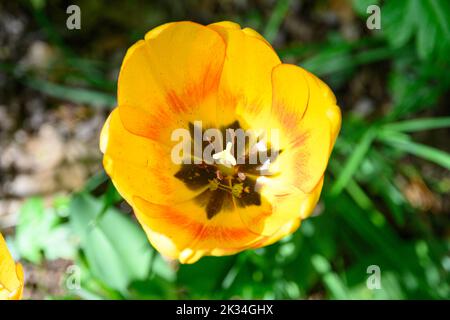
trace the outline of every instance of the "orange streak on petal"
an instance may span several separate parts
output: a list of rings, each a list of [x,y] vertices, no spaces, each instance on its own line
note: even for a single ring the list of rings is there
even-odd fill
[[[248,229],[238,228],[230,228],[219,226],[206,226],[201,234],[198,239],[200,241],[204,241],[212,238],[213,239],[226,242],[227,241],[234,241],[242,239],[249,235]]]

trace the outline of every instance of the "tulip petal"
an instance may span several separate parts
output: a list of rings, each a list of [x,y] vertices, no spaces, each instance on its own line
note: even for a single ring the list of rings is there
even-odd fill
[[[174,163],[171,158],[171,148],[163,145],[158,144],[146,138],[132,134],[123,125],[118,109],[115,109],[109,117],[102,132],[100,140],[104,154],[104,165],[105,169],[112,179],[117,189],[126,200],[132,203],[133,195],[138,195],[148,201],[156,203],[179,202],[185,201],[193,198],[203,191],[202,189],[195,190],[191,190],[186,187],[184,183],[175,177],[181,166]]]
[[[181,22],[165,25],[149,32],[144,40],[140,41],[130,48],[123,63],[119,77],[118,96],[119,111],[125,127],[132,133],[152,139],[164,144],[170,141],[170,133],[177,128],[187,128],[190,121],[201,120],[205,122],[214,122],[216,118],[214,106],[214,94],[217,90],[225,54],[225,45],[221,37],[211,29],[192,22]]]
[[[281,64],[273,69],[272,74],[272,81],[273,97],[269,129],[275,128],[282,131],[282,138],[286,137],[287,141],[281,142],[282,148],[287,147],[298,137],[298,127],[308,106],[310,96],[310,92],[308,83],[304,73],[299,67],[287,64]]]
[[[2,235],[0,233],[0,299],[3,300],[3,299],[12,300],[20,299],[22,295],[23,285],[23,270],[21,265],[15,263],[8,249],[5,241]]]
[[[218,24],[214,24],[207,26],[218,32],[223,38],[226,44],[226,56],[220,80],[217,107],[217,115],[225,120],[225,124],[238,119],[245,129],[251,128],[256,129],[263,129],[269,116],[272,102],[272,96],[271,73],[273,68],[281,63],[276,53],[270,45],[259,37],[256,31],[252,32],[247,29],[243,30],[239,30]]]
[[[271,126],[278,127],[283,132],[282,147],[286,151],[280,154],[277,160],[277,165],[280,169],[280,175],[273,179],[275,184],[291,185],[306,193],[310,193],[324,173],[334,139],[332,140],[333,131],[332,124],[327,114],[328,110],[335,107],[335,99],[331,92],[326,85],[320,83],[316,77],[299,67],[287,65],[283,65],[274,69],[273,76],[274,97]]]
[[[218,248],[230,254],[240,251],[264,238],[259,235],[255,234],[247,229],[243,224],[239,216],[233,211],[223,212],[210,220],[206,219],[203,209],[191,201],[174,205],[156,205],[136,196],[133,201],[135,205],[135,212],[138,219],[143,226],[151,243],[162,253],[171,258],[177,258],[183,263],[192,263],[198,260],[201,256],[210,254]]]
[[[307,194],[293,187],[282,187],[271,185],[263,187],[261,198],[266,200],[271,209],[264,214],[263,208],[255,207],[251,207],[238,210],[245,225],[253,232],[266,236],[270,239],[280,234],[288,234],[284,225],[289,224],[293,221],[301,220],[307,218],[312,212],[319,198],[323,183],[323,177],[315,188],[311,193]]]
[[[293,194],[287,197],[286,201],[287,205],[282,206],[275,208],[272,215],[267,223],[277,224],[283,222],[282,226],[267,239],[263,242],[262,246],[268,245],[273,243],[293,232],[299,227],[301,221],[307,218],[311,215],[319,200],[323,184],[323,176],[312,192],[308,194],[298,193]],[[291,205],[294,204],[294,210],[289,210],[289,205]]]

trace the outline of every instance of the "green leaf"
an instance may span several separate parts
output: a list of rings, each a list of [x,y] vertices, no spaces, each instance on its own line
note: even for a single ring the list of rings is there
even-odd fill
[[[366,17],[368,16],[367,12],[367,8],[371,5],[377,5],[379,4],[379,0],[352,0],[352,6],[355,11],[361,16]]]
[[[415,15],[414,0],[410,1],[387,1],[381,9],[382,17],[381,23],[383,32],[386,36],[392,47],[403,47],[411,38],[415,29]]]
[[[372,63],[386,59],[395,55],[399,50],[384,47],[367,49],[361,49],[361,52],[352,53],[352,47],[346,44],[339,44],[333,46],[324,48],[320,53],[302,62],[301,66],[319,76],[326,76],[340,72],[352,70],[358,66]]]
[[[400,47],[405,45],[411,38],[415,37],[417,54],[422,60],[429,59],[442,49],[447,51],[448,57],[448,41],[444,41],[450,37],[450,28],[449,24],[450,16],[450,7],[448,1],[444,0],[411,0],[407,1],[387,1],[380,11],[383,13],[382,28],[391,45],[395,47]]]
[[[445,152],[428,146],[413,142],[400,136],[396,135],[390,135],[386,132],[380,136],[381,140],[393,146],[398,149],[403,151],[417,156],[435,163],[442,166],[450,171],[450,154]]]
[[[155,251],[153,251],[151,265],[151,277],[156,276],[168,282],[173,283],[176,279],[176,271],[174,266],[169,265],[168,261],[163,257]]]
[[[276,2],[276,5],[271,15],[264,31],[264,36],[270,43],[274,41],[277,35],[279,28],[285,17],[289,9],[290,4],[290,0],[280,0]]]
[[[176,291],[172,284],[161,278],[156,276],[149,280],[141,280],[132,282],[129,289],[131,293],[131,298],[134,299],[144,300],[155,299],[177,299]]]
[[[438,102],[440,97],[449,89],[450,83],[450,78],[447,73],[442,73],[442,68],[445,68],[446,64],[438,63],[431,61],[420,63],[416,58],[405,55],[397,58],[394,62],[394,72],[391,73],[389,81],[389,87],[391,95],[393,99],[393,108],[389,117],[395,119],[433,106]],[[434,86],[429,84],[434,82]]]
[[[304,61],[301,65],[304,68],[318,75],[318,76],[322,76],[338,72],[343,70],[352,68],[353,64],[351,60],[350,49],[349,47],[339,47],[329,48],[314,56]]]
[[[83,191],[87,192],[91,192],[94,191],[94,190],[105,182],[108,181],[108,177],[106,173],[102,170],[91,177],[89,179],[85,184]]]
[[[128,285],[135,280],[141,280],[147,277],[150,265],[150,254],[152,250],[144,233],[138,225],[115,209],[110,207],[99,219],[98,214],[102,211],[103,202],[85,194],[77,194],[72,198],[70,219],[74,230],[80,238],[82,248],[86,256],[90,269],[95,276],[109,286],[126,294]]]
[[[20,255],[31,262],[38,263],[42,260],[41,246],[40,244],[42,237],[50,228],[52,217],[46,218],[43,201],[41,198],[29,198],[20,209],[18,224],[16,230],[16,247]]]
[[[28,77],[25,82],[28,86],[45,94],[56,98],[82,104],[86,104],[94,107],[103,108],[112,108],[116,106],[116,99],[112,95],[83,88],[73,88],[49,82],[45,80],[41,79]]]
[[[422,2],[423,6],[427,6],[432,14],[433,18],[437,21],[446,39],[450,39],[450,24],[449,20],[450,12],[450,7],[448,1],[444,0],[431,0]]]
[[[72,259],[74,258],[76,254],[77,244],[74,238],[71,230],[68,224],[62,224],[52,229],[42,241],[43,249],[46,259],[51,260],[55,260],[59,258]]]
[[[450,117],[444,117],[442,118],[425,118],[409,120],[394,123],[390,123],[383,126],[383,129],[388,130],[408,132],[412,132],[428,130],[435,129],[446,128],[450,127]]]
[[[348,299],[348,289],[343,282],[339,276],[335,273],[331,271],[331,267],[327,259],[319,254],[312,256],[311,261],[316,271],[322,275],[324,283],[333,298],[338,299]]]
[[[224,279],[228,274],[230,270],[233,266],[235,261],[235,257],[204,257],[198,263],[191,265],[181,265],[177,274],[178,278],[177,279],[178,283],[186,287],[195,296],[201,298],[207,298],[210,292],[222,289],[222,283]],[[205,270],[208,270],[210,276],[206,277],[204,276]]]
[[[364,159],[366,154],[370,147],[375,137],[375,130],[371,127],[363,136],[356,146],[352,154],[346,163],[343,169],[332,186],[331,193],[335,195],[339,194],[346,186],[349,181],[356,172]]]
[[[19,221],[16,230],[16,247],[20,255],[24,258],[34,263],[40,263],[44,257],[50,260],[61,258],[72,259],[75,254],[76,246],[70,231],[65,224],[61,224],[62,220],[53,208],[45,208],[42,198],[31,198],[25,202],[20,211],[19,216]]]
[[[437,39],[437,29],[435,23],[436,22],[425,16],[418,21],[419,26],[417,35],[417,39],[416,43],[418,55],[421,59],[425,59],[431,55],[435,47]],[[426,15],[427,11],[424,11],[424,15]]]

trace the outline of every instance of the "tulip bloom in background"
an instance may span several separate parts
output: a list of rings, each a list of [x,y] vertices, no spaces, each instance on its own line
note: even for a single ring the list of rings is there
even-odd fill
[[[0,233],[0,300],[17,300],[21,299],[23,290],[24,280],[24,276],[23,269],[20,263],[15,263],[8,249],[5,241],[2,235]]]
[[[177,259],[182,263],[192,263],[205,255],[221,256],[268,245],[295,231],[302,221],[311,214],[319,198],[329,157],[340,128],[341,116],[333,94],[326,84],[310,73],[297,66],[282,63],[269,43],[255,31],[230,22],[222,22],[204,26],[189,21],[163,24],[147,33],[144,40],[140,40],[129,49],[123,61],[118,82],[118,106],[110,115],[102,130],[100,147],[104,155],[104,167],[119,192],[133,208],[152,245],[166,257]],[[191,130],[197,120],[213,128],[278,131],[277,158],[267,166],[265,175],[259,170],[262,164],[254,165],[247,164],[223,166],[204,162],[177,164],[172,161],[171,154],[176,143],[171,134],[179,128]],[[275,144],[268,137],[264,148],[273,149]],[[245,148],[243,156],[248,158],[252,148]]]

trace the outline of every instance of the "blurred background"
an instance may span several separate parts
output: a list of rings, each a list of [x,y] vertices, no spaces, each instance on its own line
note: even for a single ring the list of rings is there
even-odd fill
[[[15,257],[24,264],[26,276],[25,299],[174,299],[208,298],[283,299],[450,299],[450,114],[449,110],[450,4],[445,0],[375,1],[358,0],[302,1],[289,0],[149,1],[98,1],[20,0],[0,2],[0,227]],[[191,20],[205,24],[222,20],[231,20],[259,31],[271,42],[284,62],[298,64],[319,76],[333,88],[343,112],[343,126],[328,167],[321,199],[312,217],[305,221],[296,233],[269,247],[221,258],[207,257],[190,266],[164,260],[148,243],[129,206],[123,202],[102,170],[98,139],[102,124],[115,104],[117,75],[126,50],[152,28],[166,21]],[[377,3],[381,9],[381,30],[369,30],[366,25],[367,7]],[[81,30],[68,30],[66,8],[73,3],[81,8]]]

